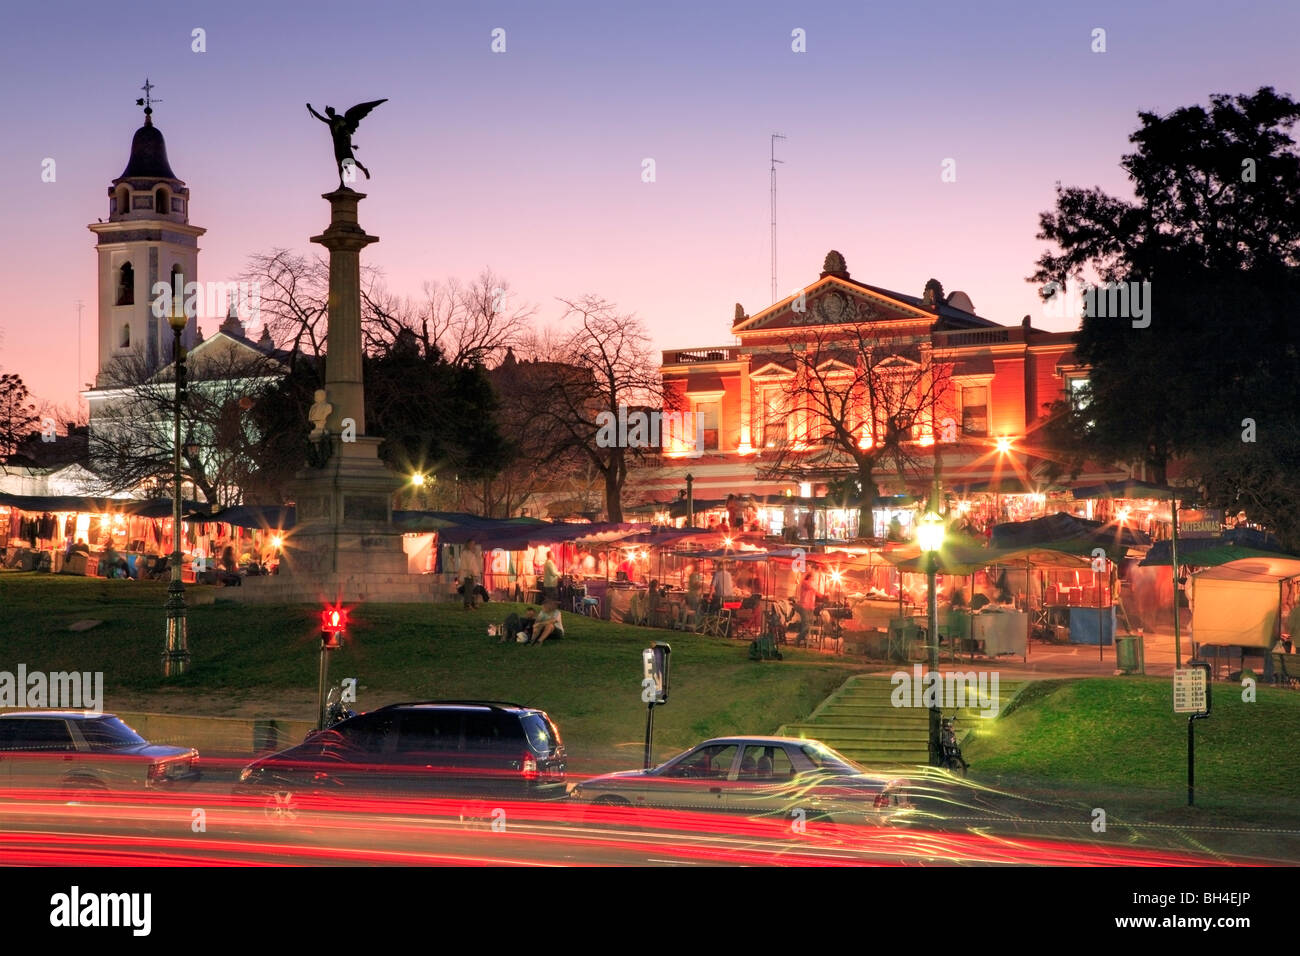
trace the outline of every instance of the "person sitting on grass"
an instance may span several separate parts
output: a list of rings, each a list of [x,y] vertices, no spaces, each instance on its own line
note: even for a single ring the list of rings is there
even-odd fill
[[[557,601],[549,600],[543,603],[542,610],[537,616],[533,631],[534,636],[531,643],[538,645],[543,643],[549,638],[562,639],[564,635],[562,617]]]
[[[221,569],[218,576],[223,586],[242,586],[242,579],[238,572],[238,566],[232,546],[228,546],[224,549],[221,561]]]
[[[498,642],[500,644],[510,642],[531,643],[533,632],[536,622],[537,610],[531,606],[526,609],[522,618],[513,612],[508,615]]]
[[[116,550],[110,541],[103,551],[100,558],[100,574],[107,578],[128,578],[128,563]]]

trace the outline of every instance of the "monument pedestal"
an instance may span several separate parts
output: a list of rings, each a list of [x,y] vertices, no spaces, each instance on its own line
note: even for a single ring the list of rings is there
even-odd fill
[[[347,443],[332,435],[322,442],[331,452],[323,468],[308,467],[297,474],[291,486],[296,504],[296,524],[285,541],[279,575],[244,579],[243,586],[222,594],[250,603],[290,603],[338,601],[348,604],[369,601],[404,603],[437,599],[435,576],[409,573],[402,535],[391,523],[391,499],[399,483],[377,455],[381,439],[361,436]]]
[[[349,443],[332,436],[322,441],[331,451],[324,468],[307,468],[297,474],[291,486],[296,506],[296,524],[284,557],[293,575],[309,575],[364,572],[386,574],[405,573],[407,564],[399,533],[391,525],[391,498],[399,483],[377,455],[381,439],[361,436]]]

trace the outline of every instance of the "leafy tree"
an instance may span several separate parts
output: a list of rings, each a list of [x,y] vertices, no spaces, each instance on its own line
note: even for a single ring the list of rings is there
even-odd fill
[[[1112,197],[1097,188],[1057,187],[1056,208],[1041,215],[1039,236],[1056,247],[1043,253],[1030,280],[1044,284],[1044,297],[1075,282],[1128,284],[1130,292],[1149,282],[1145,316],[1115,316],[1102,296],[1084,313],[1076,348],[1077,358],[1091,370],[1076,405],[1059,402],[1043,432],[1075,474],[1085,458],[1144,463],[1152,480],[1166,482],[1175,462],[1220,505],[1249,499],[1255,520],[1283,522],[1279,506],[1285,494],[1262,490],[1295,471],[1295,450],[1281,425],[1295,414],[1300,333],[1291,313],[1300,285],[1300,156],[1290,132],[1300,117],[1300,105],[1266,86],[1251,94],[1210,96],[1210,105],[1179,108],[1168,115],[1140,112],[1140,128],[1129,138],[1136,148],[1120,162],[1133,184],[1133,200]],[[1254,443],[1240,441],[1246,417],[1269,423]]]
[[[28,390],[20,376],[15,373],[0,374],[0,456],[9,455],[39,422],[39,417],[34,403]]]
[[[414,335],[403,329],[384,351],[366,357],[365,366],[367,432],[384,437],[380,454],[398,474],[422,473],[453,474],[463,482],[478,482],[494,476],[514,452],[501,435],[496,425],[497,398],[483,366],[475,362],[458,365],[447,362],[437,347],[422,346]]]

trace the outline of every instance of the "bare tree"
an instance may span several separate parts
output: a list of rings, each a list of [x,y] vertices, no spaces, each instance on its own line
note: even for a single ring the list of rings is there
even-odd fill
[[[423,301],[400,296],[386,288],[381,271],[364,265],[361,271],[362,332],[364,349],[371,354],[387,352],[402,334],[414,336],[424,354],[440,353],[449,364],[463,367],[500,360],[508,349],[521,343],[536,312],[532,306],[513,302],[508,281],[488,269],[467,283],[453,277],[441,283],[425,282]],[[288,354],[291,365],[300,355],[319,356],[327,350],[329,262],[323,255],[304,256],[282,248],[251,256],[238,281],[256,284],[260,295],[259,314],[242,316],[248,323],[263,322],[276,346]]]
[[[259,314],[242,317],[251,324],[263,323],[276,346],[288,353],[291,365],[301,355],[316,356],[324,353],[327,332],[329,264],[323,255],[304,256],[285,249],[275,249],[270,252],[251,255],[238,281],[256,283],[259,291]]]
[[[484,365],[501,360],[507,351],[522,344],[536,310],[530,305],[511,302],[509,283],[486,268],[478,277],[468,283],[452,278],[443,283],[425,282],[423,301],[415,302],[394,296],[376,282],[368,282],[363,289],[363,331],[368,348],[393,339],[404,329],[413,334],[426,352],[435,349],[451,364],[457,366]]]
[[[923,340],[884,340],[870,322],[859,322],[831,329],[811,328],[786,341],[786,364],[793,372],[777,405],[760,410],[764,420],[763,477],[771,479],[854,478],[860,489],[859,528],[864,537],[871,526],[871,511],[881,473],[892,472],[903,482],[916,475],[928,457],[922,450],[941,438],[943,411],[951,400],[951,367],[933,359]]]
[[[578,328],[560,334],[551,355],[557,371],[529,396],[536,424],[555,437],[555,454],[567,448],[580,452],[603,478],[606,515],[609,521],[623,521],[621,498],[630,460],[654,453],[650,447],[627,447],[620,441],[604,441],[602,414],[619,418],[619,409],[662,405],[675,399],[666,396],[645,328],[635,316],[618,312],[616,306],[595,295],[588,295],[575,300],[560,300],[566,307],[562,322],[576,322]]]
[[[191,446],[182,454],[182,480],[192,484],[205,501],[225,506],[242,502],[242,492],[253,480],[258,467],[257,448],[261,437],[248,411],[282,376],[286,368],[275,359],[250,348],[214,344],[192,356],[182,414],[182,447]],[[173,437],[174,365],[153,373],[142,353],[131,353],[105,368],[101,389],[107,390],[89,438],[89,460],[104,492],[139,491],[161,495],[169,493],[173,480]]]

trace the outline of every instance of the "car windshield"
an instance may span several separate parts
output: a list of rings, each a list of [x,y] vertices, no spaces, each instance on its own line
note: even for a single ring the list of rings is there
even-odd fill
[[[122,748],[147,743],[142,737],[116,717],[104,717],[80,722],[77,727],[83,737],[92,749],[99,750]]]
[[[864,769],[853,761],[825,745],[818,742],[806,742],[801,745],[802,751],[814,765],[818,769],[825,770],[836,773],[864,773]]]

